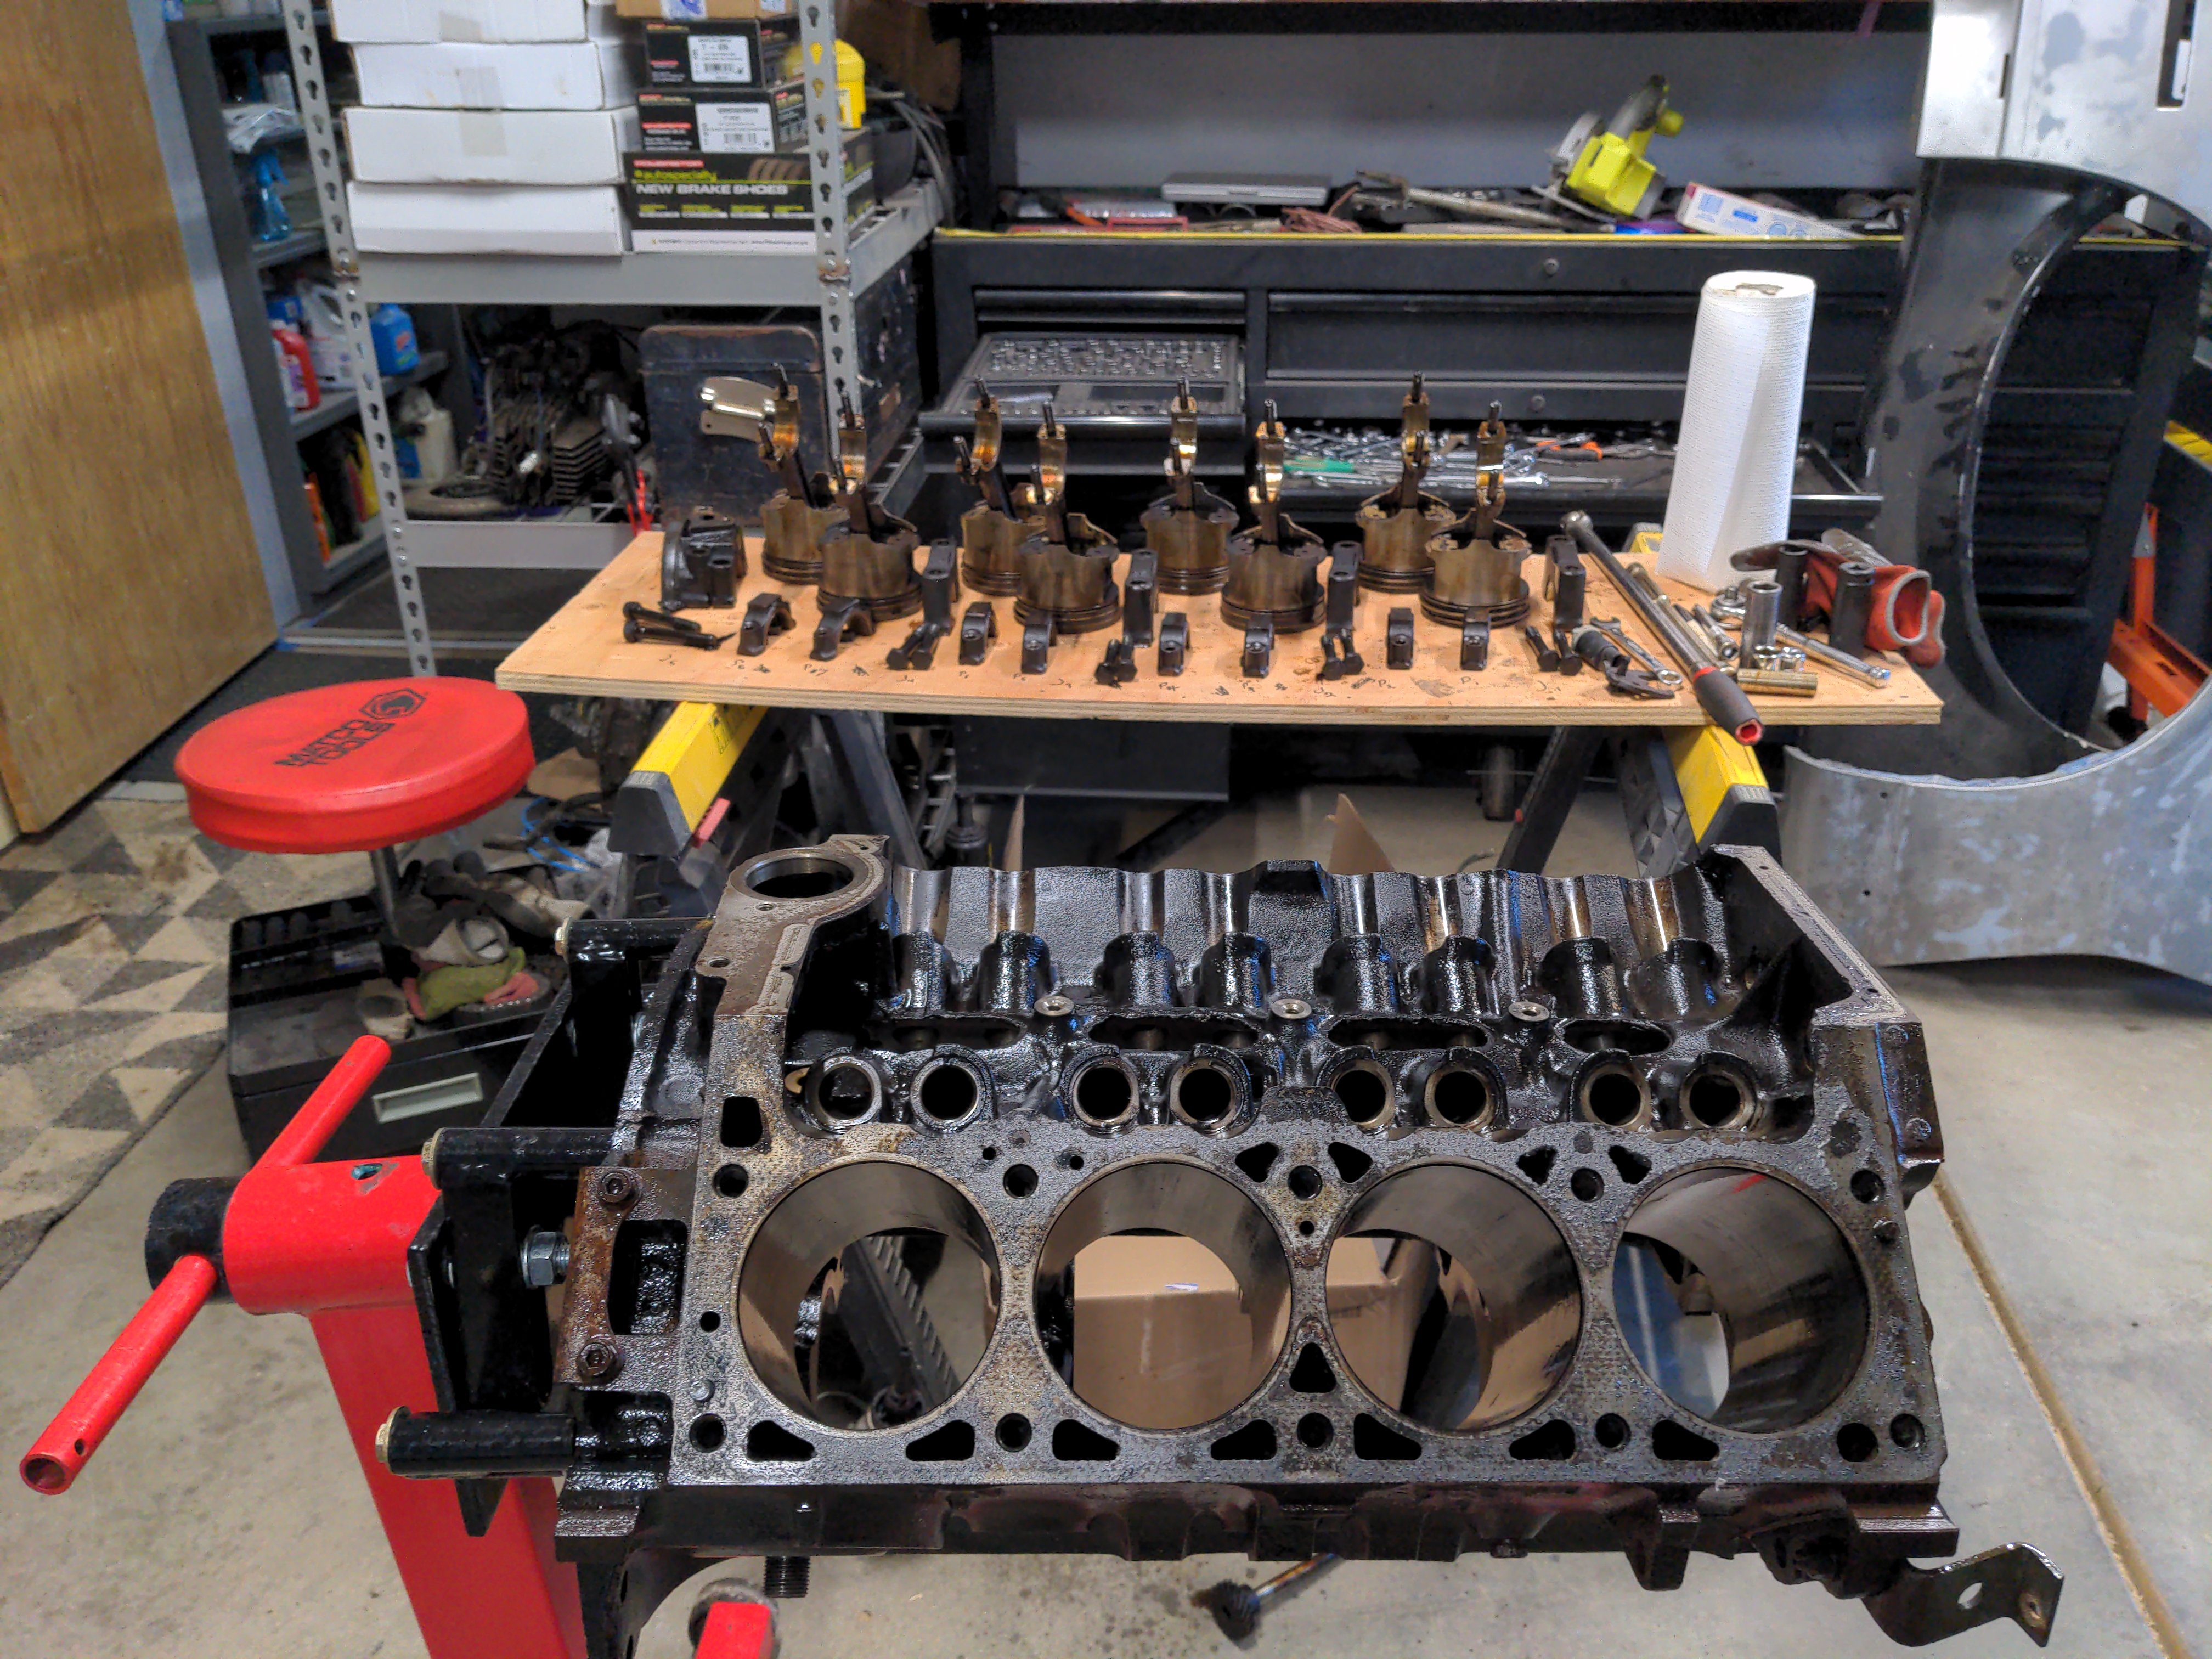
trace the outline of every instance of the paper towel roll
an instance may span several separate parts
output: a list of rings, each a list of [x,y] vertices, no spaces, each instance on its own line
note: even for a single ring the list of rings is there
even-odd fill
[[[1701,295],[1659,562],[1661,574],[1711,590],[1739,579],[1728,562],[1735,551],[1786,536],[1815,284],[1808,276],[1772,272],[1733,271],[1710,277]]]

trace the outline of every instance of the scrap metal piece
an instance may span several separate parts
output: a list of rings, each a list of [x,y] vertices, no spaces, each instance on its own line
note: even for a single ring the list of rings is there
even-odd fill
[[[815,630],[811,658],[823,662],[835,660],[842,644],[854,639],[872,635],[876,630],[876,619],[860,601],[848,600],[833,605],[825,604]]]
[[[1410,670],[1414,665],[1415,641],[1414,611],[1410,608],[1393,608],[1388,614],[1386,630],[1386,664],[1392,670]]]
[[[969,606],[961,621],[958,659],[961,665],[972,666],[981,665],[997,634],[994,607],[988,601],[977,601]]]
[[[624,620],[622,637],[628,643],[653,642],[672,644],[712,652],[732,635],[709,635],[699,629],[646,623],[632,617]]]
[[[1188,616],[1182,611],[1169,611],[1161,617],[1158,628],[1156,666],[1158,674],[1171,677],[1181,675],[1184,670],[1188,644]]]
[[[1050,650],[1056,638],[1054,619],[1048,614],[1033,617],[1024,623],[1021,645],[1019,672],[1025,675],[1041,675],[1047,672]]]
[[[787,599],[779,592],[765,591],[755,595],[748,603],[740,623],[737,655],[758,656],[765,653],[769,639],[791,630],[797,623]]]

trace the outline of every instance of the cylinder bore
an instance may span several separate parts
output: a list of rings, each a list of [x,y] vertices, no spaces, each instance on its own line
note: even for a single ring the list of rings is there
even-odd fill
[[[1677,1097],[1684,1127],[1726,1129],[1750,1127],[1760,1117],[1757,1089],[1748,1077],[1735,1066],[1711,1060],[1700,1063],[1685,1079]]]
[[[1331,1251],[1328,1275],[1332,1321],[1344,1317],[1337,1310],[1374,1303],[1378,1294],[1420,1297],[1423,1310],[1411,1348],[1338,1339],[1346,1360],[1362,1385],[1385,1405],[1429,1428],[1460,1433],[1489,1427],[1532,1411],[1551,1394],[1571,1363],[1582,1328],[1582,1295],[1576,1265],[1559,1231],[1538,1203],[1498,1176],[1461,1164],[1417,1164],[1383,1178],[1353,1206]]]
[[[911,1165],[870,1159],[842,1165],[805,1181],[777,1203],[752,1237],[737,1280],[737,1316],[745,1353],[765,1386],[791,1408],[832,1428],[882,1429],[911,1421],[949,1401],[974,1370],[996,1328],[1001,1275],[998,1255],[981,1214],[951,1183]]]
[[[1095,1130],[1119,1129],[1136,1121],[1141,1100],[1141,1085],[1134,1069],[1125,1061],[1106,1054],[1097,1054],[1077,1061],[1068,1071],[1064,1094],[1076,1119]]]
[[[1612,1289],[1623,1337],[1648,1377],[1678,1406],[1720,1426],[1753,1432],[1783,1431],[1808,1421],[1831,1406],[1856,1371],[1868,1340],[1869,1316],[1866,1281],[1844,1234],[1812,1198],[1776,1176],[1738,1167],[1698,1170],[1668,1179],[1631,1213],[1615,1256]]]
[[[1430,1068],[1421,1085],[1421,1101],[1424,1115],[1433,1126],[1443,1128],[1482,1129],[1495,1121],[1504,1100],[1504,1087],[1492,1066],[1469,1055],[1447,1054]]]
[[[1637,1069],[1625,1059],[1609,1055],[1595,1058],[1581,1067],[1573,1087],[1577,1114],[1584,1120],[1615,1128],[1641,1127],[1650,1121],[1651,1102],[1649,1089]]]
[[[1234,1409],[1261,1385],[1281,1353],[1289,1328],[1291,1270],[1283,1247],[1260,1206],[1221,1176],[1193,1164],[1162,1160],[1121,1164],[1079,1188],[1056,1215],[1040,1253],[1034,1290],[1038,1331],[1054,1369],[1097,1411],[1139,1428],[1181,1429],[1212,1420]],[[1154,1317],[1190,1325],[1194,1344],[1140,1342],[1116,1318],[1112,1298],[1091,1297],[1087,1281],[1112,1285],[1133,1275],[1165,1290]],[[1206,1361],[1194,1369],[1168,1356],[1203,1352]]]
[[[908,1091],[916,1122],[949,1129],[972,1121],[987,1111],[992,1099],[988,1079],[977,1063],[962,1055],[939,1054],[925,1062],[915,1073]]]
[[[1334,1095],[1348,1121],[1357,1127],[1372,1131],[1389,1127],[1397,1116],[1398,1092],[1394,1076],[1371,1052],[1340,1055],[1333,1062],[1324,1082]]]
[[[1247,1113],[1250,1100],[1250,1081],[1241,1062],[1228,1055],[1209,1053],[1203,1045],[1191,1057],[1176,1067],[1169,1080],[1170,1109],[1181,1122],[1204,1133],[1220,1134],[1231,1132]]]

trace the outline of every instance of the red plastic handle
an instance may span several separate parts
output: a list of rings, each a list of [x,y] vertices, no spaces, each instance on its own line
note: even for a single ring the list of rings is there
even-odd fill
[[[203,1255],[180,1256],[19,1464],[21,1479],[35,1492],[57,1496],[68,1488],[205,1303],[218,1280],[216,1265]],[[390,1056],[389,1046],[382,1039],[364,1036],[356,1041],[254,1167],[255,1170],[296,1166],[313,1160],[360,1101]]]

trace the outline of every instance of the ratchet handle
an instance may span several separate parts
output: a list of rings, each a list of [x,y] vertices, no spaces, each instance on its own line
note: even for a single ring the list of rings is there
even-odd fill
[[[1747,746],[1757,744],[1763,735],[1763,721],[1736,681],[1717,666],[1710,664],[1693,670],[1690,678],[1694,696],[1715,724]]]

